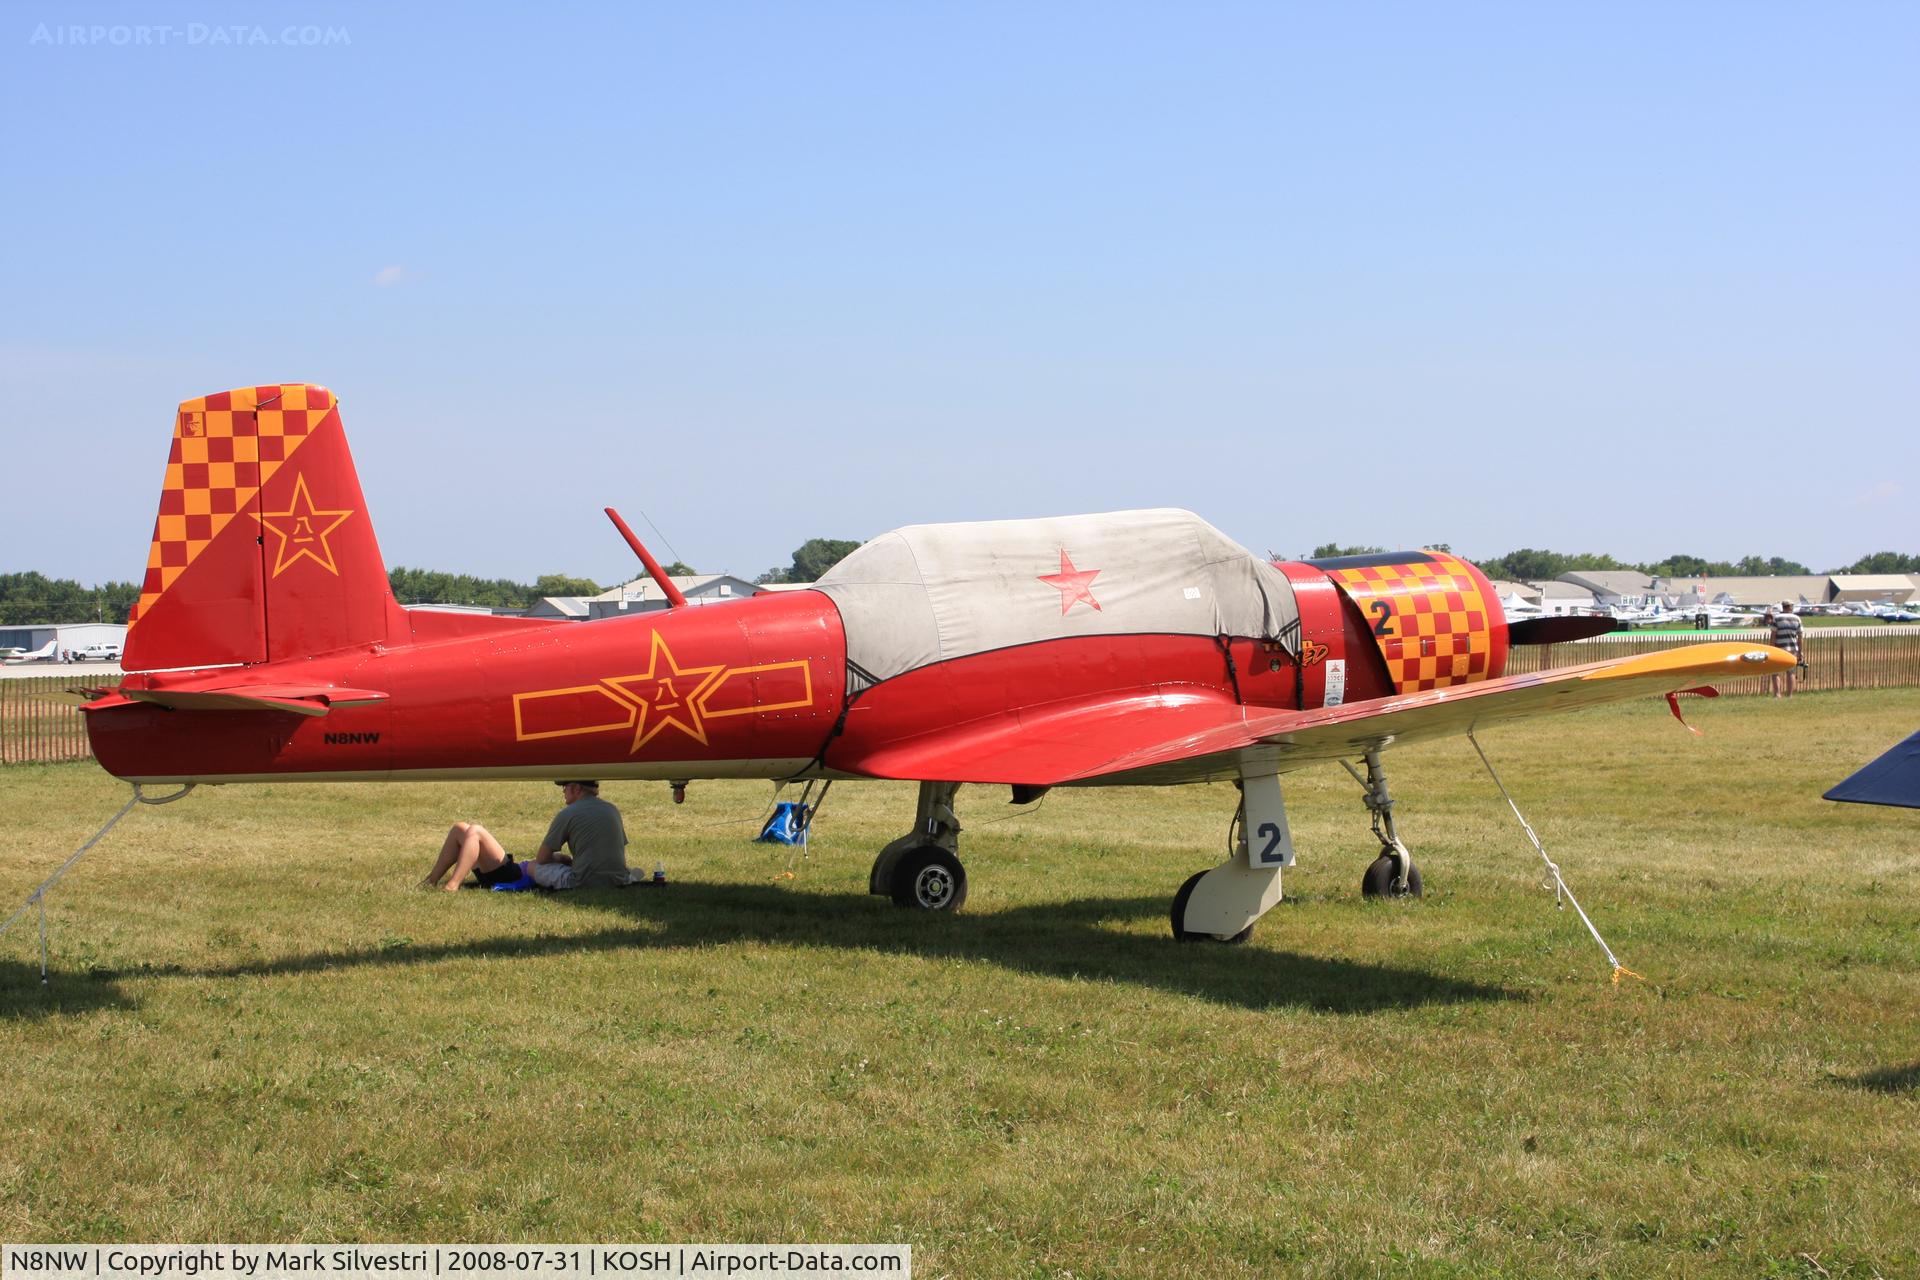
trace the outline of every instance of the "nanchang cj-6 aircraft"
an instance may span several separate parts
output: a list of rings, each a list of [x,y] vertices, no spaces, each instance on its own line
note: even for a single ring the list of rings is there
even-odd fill
[[[90,742],[103,767],[133,783],[415,779],[901,779],[921,784],[913,829],[878,852],[869,887],[903,906],[950,911],[967,897],[954,800],[961,784],[1006,784],[1021,803],[1055,786],[1165,785],[1229,779],[1240,789],[1236,853],[1179,888],[1170,917],[1176,937],[1239,940],[1281,897],[1281,870],[1293,861],[1279,775],[1313,763],[1342,761],[1361,781],[1382,851],[1362,879],[1366,893],[1417,893],[1420,877],[1395,830],[1381,750],[1507,719],[1692,688],[1706,679],[1786,671],[1791,655],[1752,643],[1713,643],[1525,675],[1503,676],[1510,645],[1570,639],[1612,627],[1611,620],[1545,618],[1508,624],[1489,582],[1473,565],[1435,550],[1302,562],[1263,561],[1187,511],[1163,510],[897,529],[861,546],[811,588],[580,624],[402,609],[393,598],[333,395],[319,386],[283,383],[210,395],[179,406],[142,594],[131,615],[119,687],[85,691]],[[633,545],[676,605],[684,603],[636,540]]]

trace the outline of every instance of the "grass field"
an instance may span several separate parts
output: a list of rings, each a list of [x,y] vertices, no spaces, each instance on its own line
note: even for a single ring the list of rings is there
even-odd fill
[[[413,891],[450,818],[477,815],[519,846],[536,840],[558,798],[550,786],[256,786],[214,789],[130,817],[52,896],[53,986],[39,987],[31,922],[0,942],[0,1040],[12,1079],[0,1107],[0,1237],[10,1240],[907,1241],[919,1276],[1567,1275],[1920,1276],[1920,812],[1823,803],[1820,791],[1920,725],[1920,690],[1689,703],[1694,739],[1656,701],[1490,731],[1482,741],[1609,941],[1646,982],[1611,987],[1600,951],[1543,887],[1540,866],[1463,740],[1389,753],[1400,816],[1429,888],[1416,905],[1362,904],[1356,884],[1372,851],[1355,785],[1334,768],[1286,779],[1301,864],[1248,947],[1178,946],[1167,937],[1166,905],[1183,876],[1217,861],[1234,798],[1230,788],[1053,792],[1034,813],[1008,809],[1005,789],[962,789],[971,903],[955,918],[910,916],[864,894],[870,855],[911,818],[910,786],[840,784],[794,881],[775,881],[788,852],[747,843],[770,788],[698,782],[678,809],[662,785],[608,785],[635,833],[635,863],[667,862],[670,887],[552,897]],[[0,770],[5,911],[121,805],[125,790],[90,764]]]

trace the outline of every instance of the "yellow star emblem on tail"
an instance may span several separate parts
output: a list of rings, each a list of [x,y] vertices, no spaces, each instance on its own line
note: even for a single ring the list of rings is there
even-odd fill
[[[280,540],[271,576],[275,578],[302,558],[310,559],[338,577],[338,571],[327,538],[355,513],[350,510],[324,510],[316,508],[307,488],[303,473],[296,477],[294,491],[285,512],[261,513],[256,516],[263,528],[276,534]]]

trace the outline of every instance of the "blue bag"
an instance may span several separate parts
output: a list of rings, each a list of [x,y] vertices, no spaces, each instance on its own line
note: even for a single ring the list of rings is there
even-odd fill
[[[806,839],[806,821],[808,816],[805,805],[799,802],[776,802],[772,815],[761,832],[754,840],[759,843],[804,844]]]

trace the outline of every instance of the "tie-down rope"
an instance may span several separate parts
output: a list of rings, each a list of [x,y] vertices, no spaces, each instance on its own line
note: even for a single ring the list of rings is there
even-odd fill
[[[48,985],[47,940],[45,909],[45,894],[123,818],[138,805],[163,805],[182,798],[194,789],[195,783],[186,783],[176,792],[160,797],[147,797],[137,782],[133,787],[133,796],[109,821],[56,869],[54,873],[29,894],[25,901],[0,926],[0,935],[4,935],[31,908],[38,906],[41,985]]]
[[[1611,980],[1617,987],[1623,975],[1644,981],[1641,975],[1625,967],[1617,958],[1590,919],[1565,881],[1559,868],[1547,854],[1541,841],[1518,807],[1471,729],[1467,736],[1533,846],[1540,855],[1555,883],[1557,908],[1564,910],[1564,902],[1570,902],[1613,968]]]

